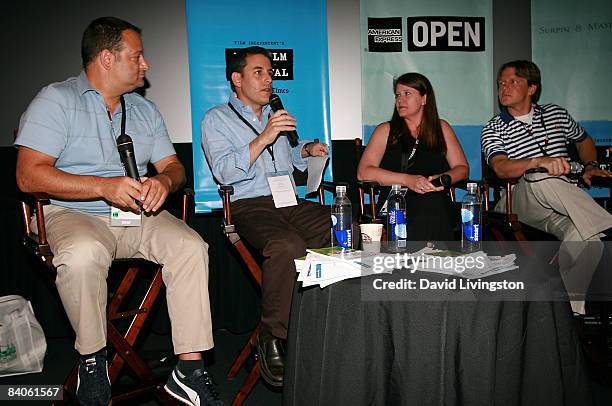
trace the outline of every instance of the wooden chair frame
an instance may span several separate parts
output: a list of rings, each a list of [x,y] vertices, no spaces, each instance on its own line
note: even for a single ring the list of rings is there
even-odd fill
[[[238,233],[232,220],[231,205],[231,195],[234,190],[233,186],[227,185],[220,185],[219,190],[223,204],[223,214],[224,222],[222,227],[225,235],[229,241],[235,248],[243,260],[251,276],[259,288],[261,288],[263,272],[258,262],[255,258]],[[233,380],[249,358],[253,354],[255,358],[254,364],[232,402],[232,406],[239,406],[243,404],[260,377],[260,366],[256,348],[256,339],[262,327],[260,322],[250,335],[246,343],[230,367],[227,377],[228,380]],[[318,197],[320,203],[324,205],[325,201],[324,195],[325,190],[330,190],[339,185],[347,186],[347,184],[342,182],[336,182],[322,181],[318,191],[312,193]]]
[[[149,393],[152,393],[162,404],[177,404],[164,390],[163,386],[167,377],[157,378],[152,370],[133,348],[135,342],[163,286],[161,266],[155,264],[153,275],[138,306],[132,309],[122,310],[121,306],[139,274],[145,270],[141,265],[146,260],[138,259],[119,259],[112,263],[124,262],[128,263],[128,268],[107,306],[107,345],[116,351],[109,361],[108,370],[111,387],[118,379],[123,367],[127,365],[139,382],[127,392],[113,394],[111,402],[120,402]],[[47,239],[43,207],[51,203],[47,194],[41,193],[20,193],[24,236],[23,245],[47,267],[46,278],[54,285],[57,273],[53,263],[53,254]],[[63,385],[63,400],[59,404],[76,400],[78,360],[71,370]],[[190,198],[194,193],[187,189],[182,198],[182,220],[186,221]],[[124,332],[120,332],[113,322],[120,319],[129,319],[128,327]],[[33,231],[30,225],[32,214],[36,214],[37,234]]]

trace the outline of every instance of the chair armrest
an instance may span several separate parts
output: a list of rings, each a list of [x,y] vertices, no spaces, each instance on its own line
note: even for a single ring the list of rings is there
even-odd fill
[[[19,197],[21,204],[22,218],[24,230],[24,243],[29,246],[38,246],[37,251],[43,251],[42,253],[46,255],[50,255],[46,233],[43,206],[50,204],[49,194],[42,192],[28,193],[19,191]],[[32,209],[36,215],[37,227],[37,238],[34,234],[30,227],[30,222],[32,213]]]
[[[36,204],[39,203],[43,205],[47,205],[50,204],[50,199],[48,194],[43,192],[35,192],[33,193],[23,192],[19,191],[19,198],[21,201],[26,203],[32,207],[36,207]]]
[[[219,191],[223,193],[223,194],[227,193],[232,194],[234,190],[233,186],[229,185],[220,185],[219,187]]]
[[[348,182],[338,181],[322,181],[320,187],[321,188],[328,191],[335,192],[337,186],[345,186],[348,190],[349,185]]]
[[[234,190],[233,186],[229,185],[219,185],[219,193],[222,198],[223,210],[223,214],[225,226],[232,225],[231,211],[230,202],[231,204],[230,196],[233,194]]]
[[[369,188],[376,189],[382,186],[378,183],[379,182],[364,180],[366,181],[359,181],[359,179],[356,183],[358,187],[358,188],[367,189],[371,189]]]
[[[191,188],[184,188],[183,190],[182,201],[181,214],[181,218],[183,222],[187,222],[187,218],[191,202],[193,202],[195,194],[194,190]]]

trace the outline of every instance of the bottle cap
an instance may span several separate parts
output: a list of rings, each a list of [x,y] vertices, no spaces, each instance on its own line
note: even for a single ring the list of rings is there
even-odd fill
[[[397,184],[393,184],[391,189],[393,190],[391,191],[397,191],[401,190],[401,185]]]
[[[468,182],[467,184],[467,188],[468,192],[475,192],[477,190],[478,186],[478,184],[474,182]]]
[[[336,185],[336,191],[337,195],[339,193],[346,193],[346,186],[342,185],[338,185],[337,187]]]

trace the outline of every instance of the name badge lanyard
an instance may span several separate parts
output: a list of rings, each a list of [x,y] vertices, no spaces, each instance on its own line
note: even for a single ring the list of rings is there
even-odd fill
[[[121,118],[120,135],[124,135],[125,134],[126,120],[126,109],[124,97],[122,94],[120,97],[120,102],[122,110]]]
[[[415,138],[414,144],[410,153],[411,154],[407,154],[407,151],[403,148],[402,147],[401,166],[401,172],[406,173],[409,168],[414,164],[414,161],[412,161],[418,148],[419,142],[419,137],[417,136],[416,140]]]
[[[251,129],[256,136],[258,136],[261,134],[235,109],[235,108],[232,104],[228,102],[228,105],[232,111],[236,114],[239,119]],[[265,147],[271,157],[275,173],[278,172],[275,164],[275,160],[272,146],[270,145],[269,145]]]
[[[120,134],[120,136],[124,134],[125,134],[126,120],[126,113],[125,100],[123,95],[120,96],[121,113]],[[111,113],[107,110],[111,124],[111,129],[112,127],[112,118]],[[114,137],[114,136],[110,138],[112,138],[116,146],[117,146],[117,141]]]
[[[548,157],[547,148],[548,148],[549,138],[545,122],[543,118],[543,112],[540,111],[540,122],[542,126],[545,135],[544,148],[542,146],[533,133],[532,125],[529,125],[521,121],[521,122],[529,135],[537,145],[544,157]],[[534,109],[534,116],[537,111],[541,110],[537,104]]]

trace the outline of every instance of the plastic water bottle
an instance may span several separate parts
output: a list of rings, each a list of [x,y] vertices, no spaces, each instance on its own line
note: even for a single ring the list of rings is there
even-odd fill
[[[352,248],[352,209],[350,200],[346,197],[346,186],[336,186],[336,196],[331,209],[332,231],[332,246],[344,248]]]
[[[387,201],[387,238],[390,251],[397,252],[404,250],[406,246],[407,231],[406,226],[406,203],[401,191],[401,185],[393,185]]]
[[[481,248],[482,235],[481,218],[482,213],[481,208],[481,202],[477,192],[477,184],[471,182],[467,184],[467,189],[468,193],[463,197],[461,208],[462,232],[462,251],[467,253],[479,251]]]

